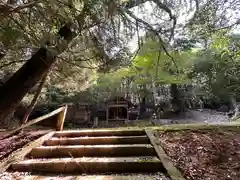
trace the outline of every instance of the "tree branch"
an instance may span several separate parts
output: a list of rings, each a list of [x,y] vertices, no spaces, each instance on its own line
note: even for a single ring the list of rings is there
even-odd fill
[[[143,20],[138,18],[139,17],[137,17],[130,11],[126,9],[124,11],[130,16],[136,20],[137,21],[143,24],[152,32],[156,35],[163,49],[167,56],[171,59],[175,66],[178,74],[179,72],[177,64],[174,59],[170,54],[164,44],[164,42],[157,31],[155,29],[154,30],[152,26]],[[125,13],[121,10],[119,10],[123,13]]]
[[[19,5],[18,6],[6,3],[0,3],[0,16],[9,16],[10,14],[17,13],[24,9],[33,7],[33,6],[39,2],[38,0],[32,2]]]
[[[171,20],[173,21],[173,25],[171,33],[169,39],[170,42],[171,40],[172,39],[174,35],[174,31],[177,23],[177,19],[176,18],[172,13],[172,12],[166,5],[162,3],[158,0],[154,0],[154,1],[160,9],[161,9],[167,12],[170,18],[170,20]]]

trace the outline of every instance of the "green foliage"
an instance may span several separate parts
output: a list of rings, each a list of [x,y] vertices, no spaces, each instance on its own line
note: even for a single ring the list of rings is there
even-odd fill
[[[67,97],[67,93],[63,90],[59,88],[52,86],[48,88],[47,87],[46,98],[47,102],[50,102],[52,104],[58,104],[64,102],[64,98]]]
[[[208,50],[204,50],[196,57],[193,70],[194,78],[198,80],[204,88],[208,91],[209,95],[217,98],[224,99],[228,99],[232,96],[238,99],[240,94],[240,82],[239,78],[240,72],[239,46],[237,46],[240,40],[232,38],[235,36],[230,36],[224,33],[220,32],[213,35],[211,41],[211,43]]]
[[[143,84],[150,83],[153,81],[158,84],[170,84],[172,83],[183,84],[189,81],[186,75],[189,67],[191,67],[191,56],[194,54],[190,51],[172,51],[167,54],[160,48],[160,44],[157,42],[152,40],[148,40],[143,46],[138,56],[134,60],[132,64],[132,68],[141,75],[136,77],[136,79],[140,79],[143,78]]]
[[[121,68],[115,71],[103,74],[98,74],[98,78],[94,85],[89,88],[88,91],[91,95],[92,101],[97,102],[96,100],[103,101],[109,98],[118,94],[123,95],[128,92],[133,93],[141,97],[152,96],[152,89],[153,85],[157,86],[161,85],[174,83],[178,84],[182,84],[189,83],[191,80],[187,77],[188,73],[191,69],[193,61],[193,56],[197,53],[190,51],[170,51],[168,56],[161,48],[159,50],[160,45],[158,42],[152,39],[149,39],[145,41],[138,54],[129,65]]]
[[[8,46],[14,45],[14,42],[15,44],[17,40],[22,34],[20,30],[15,27],[9,26],[1,28],[0,29],[0,37],[2,44],[6,47],[10,47]]]

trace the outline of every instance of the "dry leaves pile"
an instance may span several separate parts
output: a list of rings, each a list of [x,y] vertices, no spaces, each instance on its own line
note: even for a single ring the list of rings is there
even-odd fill
[[[0,140],[0,160],[6,157],[11,153],[16,150],[22,147],[31,141],[32,141],[38,138],[44,134],[46,133],[43,131],[34,131],[32,132],[24,132],[14,136],[12,136],[8,138]]]
[[[240,132],[216,130],[202,131],[188,131],[178,132],[158,132],[155,134],[158,138],[161,145],[162,145],[166,152],[173,160],[176,165],[181,171],[186,179],[199,180],[240,180]]]

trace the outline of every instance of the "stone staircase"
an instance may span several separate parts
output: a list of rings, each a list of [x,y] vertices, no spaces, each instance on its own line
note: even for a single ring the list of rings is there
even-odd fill
[[[47,173],[67,174],[70,173],[82,174],[117,173],[148,173],[161,172],[165,173],[166,171],[162,163],[157,156],[156,152],[144,130],[88,130],[84,131],[67,131],[55,132],[52,137],[44,141],[42,145],[31,150],[24,160],[11,164],[11,170],[15,171],[24,172]]]

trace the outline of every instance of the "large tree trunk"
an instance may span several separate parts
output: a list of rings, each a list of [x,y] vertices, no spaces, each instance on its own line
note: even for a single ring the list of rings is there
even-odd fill
[[[147,88],[145,84],[141,86],[141,95],[140,99],[141,97],[140,102],[140,107],[139,114],[139,118],[143,118],[146,111],[146,102],[147,98],[146,100],[147,92],[146,88]]]
[[[177,113],[181,112],[183,108],[182,105],[180,97],[178,88],[177,84],[171,84],[170,87],[171,96],[172,100],[171,98],[171,102],[173,109],[173,111]]]
[[[171,84],[170,86],[170,90],[172,99],[176,100],[179,99],[179,96],[177,84]]]
[[[38,82],[48,71],[52,65],[56,60],[56,55],[64,51],[68,47],[60,45],[56,48],[57,52],[53,53],[45,47],[40,48],[31,58],[31,59],[26,62],[12,77],[1,86],[0,91],[0,120],[4,120],[10,114],[11,114],[22,99]],[[70,29],[70,25],[68,24],[59,30],[58,36],[65,40],[65,44],[69,43],[74,37]],[[64,30],[65,34],[62,33]]]
[[[37,103],[38,98],[39,100],[40,94],[41,92],[46,80],[49,73],[46,73],[43,78],[42,78],[40,83],[34,96],[30,104],[30,105],[27,110],[22,121],[22,123],[26,123],[27,122],[29,117]]]
[[[142,116],[146,111],[146,97],[144,97],[146,96],[142,97],[140,105],[140,116]]]

